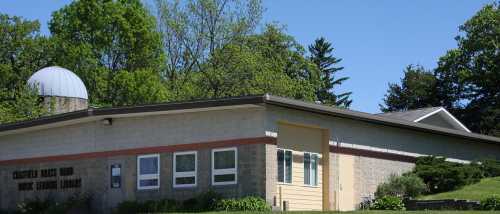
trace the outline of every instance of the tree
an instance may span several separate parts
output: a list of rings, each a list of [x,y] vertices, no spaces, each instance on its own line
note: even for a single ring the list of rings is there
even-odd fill
[[[311,80],[316,80],[315,75],[317,71],[314,65],[304,57],[304,50],[292,37],[285,34],[283,30],[273,25],[268,25],[263,33],[241,38],[239,40],[226,45],[220,49],[216,49],[207,62],[202,65],[203,72],[198,73],[198,78],[200,90],[204,92],[206,97],[217,97],[236,96],[267,93],[307,100],[315,100],[314,89],[315,87]]]
[[[214,52],[233,42],[239,38],[250,35],[260,21],[262,14],[262,4],[260,0],[251,0],[247,1],[237,0],[191,0],[181,3],[177,0],[156,0],[157,18],[159,22],[159,30],[162,34],[163,48],[167,56],[166,69],[166,76],[170,88],[176,92],[175,96],[183,100],[186,96],[191,97],[195,95],[184,94],[185,91],[193,91],[192,78],[196,78],[200,76],[192,73],[197,72],[207,73],[216,69],[219,65],[207,63],[207,62]],[[212,88],[216,88],[214,80],[207,78],[207,84],[212,84]]]
[[[5,88],[0,90],[0,123],[6,123],[37,118],[41,116],[48,115],[50,112],[44,107],[36,90],[26,85],[19,85],[16,89],[12,90],[5,90]]]
[[[0,14],[0,113],[0,123],[11,122],[22,120],[35,118],[47,114],[46,110],[40,102],[36,91],[27,86],[27,81],[31,74],[50,63],[50,54],[47,48],[49,43],[48,39],[40,35],[38,21],[29,21],[16,16],[9,16],[5,14]]]
[[[336,78],[335,75],[337,72],[343,70],[343,67],[334,67],[343,59],[338,59],[332,55],[333,50],[332,44],[328,42],[325,38],[321,37],[321,38],[315,40],[315,43],[309,46],[309,51],[311,55],[310,60],[316,65],[319,70],[319,74],[320,82],[319,88],[315,91],[318,101],[324,104],[346,107],[349,107],[352,102],[350,98],[352,92],[348,92],[339,94],[335,94],[333,90],[334,90],[335,86],[339,86],[345,81],[349,79],[348,77],[344,77]]]
[[[415,87],[410,90],[416,90],[412,99],[402,95],[403,88],[392,83],[384,100],[387,107],[382,107],[383,111],[403,110],[427,106],[444,106],[468,127],[471,131],[500,137],[500,81],[500,12],[498,3],[493,3],[485,6],[470,19],[459,27],[461,34],[456,37],[458,47],[449,51],[439,59],[438,67],[433,71],[434,81],[429,75],[420,87]],[[435,90],[428,86],[435,85]]]
[[[115,94],[111,104],[114,106],[129,105],[140,103],[146,104],[153,103],[164,100],[168,100],[170,95],[168,90],[165,89],[165,84],[161,81],[161,77],[156,72],[148,70],[140,70],[132,72],[123,71],[114,76],[113,80],[111,82],[112,88],[115,88]]]
[[[107,105],[120,103],[139,104],[130,100],[141,101],[142,99],[131,97],[129,101],[116,102],[114,101],[130,96],[121,94],[122,88],[115,88],[116,84],[112,84],[114,77],[122,72],[134,72],[144,70],[154,71],[159,76],[164,62],[164,56],[161,45],[160,34],[156,30],[155,20],[143,6],[139,0],[82,0],[76,1],[53,13],[49,26],[50,30],[57,45],[57,59],[56,63],[73,71],[83,80],[89,90],[90,100],[93,104]],[[148,94],[138,94],[135,96],[148,96]],[[130,77],[137,77],[141,75],[131,75]],[[157,102],[163,100],[153,100]]]
[[[396,111],[402,111],[425,107],[435,106],[439,102],[436,98],[436,79],[432,72],[425,70],[422,66],[416,65],[410,65],[405,68],[404,75],[399,86],[397,83],[390,83],[388,91],[384,98],[384,105],[379,105],[382,112]]]
[[[462,119],[468,126],[472,130],[481,133],[500,136],[500,84],[500,47],[500,13],[499,4],[491,4],[484,7],[458,29],[463,33],[456,38],[461,55],[464,60],[457,63],[464,68],[462,76],[464,87],[463,97],[470,102],[464,108],[464,115]]]

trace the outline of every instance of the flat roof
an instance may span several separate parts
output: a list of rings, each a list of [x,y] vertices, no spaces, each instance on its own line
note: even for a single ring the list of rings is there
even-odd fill
[[[430,133],[461,138],[488,143],[500,143],[500,138],[435,126],[403,120],[385,117],[383,116],[345,109],[296,100],[267,94],[262,95],[255,95],[214,99],[197,100],[165,103],[131,106],[100,108],[91,108],[83,110],[48,116],[41,117],[36,119],[22,121],[11,123],[0,124],[0,133],[20,129],[49,124],[96,116],[112,117],[112,115],[141,113],[163,111],[181,110],[216,107],[252,104],[264,104],[277,106],[320,114],[328,115],[334,117],[344,118],[387,126],[413,130]]]

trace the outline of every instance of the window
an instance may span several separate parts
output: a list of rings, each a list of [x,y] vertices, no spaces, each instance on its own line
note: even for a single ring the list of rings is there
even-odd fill
[[[196,180],[197,166],[197,151],[190,151],[188,152],[182,152],[174,153],[173,165],[174,171],[173,176],[174,183],[174,187],[191,187],[196,186],[197,182]]]
[[[318,154],[314,153],[305,152],[304,155],[304,183],[305,185],[316,186],[318,185],[318,175],[317,171],[318,165]]]
[[[216,185],[237,184],[237,150],[234,146],[233,148],[215,149],[212,150],[212,185]]]
[[[279,149],[277,150],[278,168],[278,182],[287,183],[292,183],[292,151],[290,150]]]
[[[159,160],[159,154],[153,154],[151,155],[146,155],[138,156],[137,161],[138,172],[137,183],[137,188],[141,190],[146,189],[155,189],[159,188],[160,183],[159,178],[159,169],[160,165]]]

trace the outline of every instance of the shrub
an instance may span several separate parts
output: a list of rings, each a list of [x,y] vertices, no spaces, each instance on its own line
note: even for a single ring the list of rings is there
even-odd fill
[[[376,198],[380,198],[384,196],[394,196],[402,198],[413,198],[419,196],[427,191],[427,187],[421,178],[416,175],[412,173],[408,173],[410,174],[405,174],[401,176],[391,175],[388,182],[383,183],[378,186],[375,194]]]
[[[183,202],[183,206],[185,211],[207,211],[214,210],[216,207],[217,202],[222,198],[222,196],[214,191],[212,190],[207,191],[207,192],[200,194],[194,198],[190,199],[187,200]]]
[[[42,199],[36,198],[32,200],[28,200],[19,204],[17,208],[16,213],[25,214],[45,214],[43,213],[52,214],[59,214],[57,213],[64,214],[73,211],[85,212],[89,212],[91,208],[90,209],[91,203],[90,205],[92,199],[90,195],[86,194],[82,195],[76,194],[67,199],[66,201],[59,203],[54,200],[49,198],[47,199]]]
[[[117,207],[115,211],[115,213],[126,214],[145,213],[152,212],[170,212],[177,211],[181,210],[176,201],[172,200],[164,199],[160,200],[156,200],[158,201],[150,200],[142,202],[134,201],[125,201],[120,203]]]
[[[115,210],[115,213],[131,213],[141,213],[164,212],[191,212],[210,211],[215,209],[217,201],[222,197],[214,191],[211,190],[204,193],[197,195],[196,197],[179,202],[174,200],[169,199],[155,200],[150,200],[142,202],[134,201],[125,201],[120,203]]]
[[[257,197],[244,197],[246,198],[236,199],[224,199],[220,200],[217,204],[216,210],[221,211],[271,211],[271,207],[268,205],[264,199]]]
[[[383,197],[376,199],[373,203],[370,208],[376,210],[404,210],[405,208],[402,199],[398,198],[400,197],[390,196],[383,196]]]
[[[487,198],[481,201],[481,205],[482,209],[487,210],[500,210],[500,196],[496,195],[494,195],[492,196]]]
[[[480,164],[479,165],[480,169],[482,170],[485,177],[495,177],[500,176],[500,162],[499,160],[491,159],[484,159],[480,161],[482,163]]]
[[[452,163],[445,160],[445,158],[429,156],[418,158],[413,172],[427,184],[427,185],[431,194],[454,190],[466,185],[472,184],[477,182],[484,177],[481,169],[478,164],[466,164]]]

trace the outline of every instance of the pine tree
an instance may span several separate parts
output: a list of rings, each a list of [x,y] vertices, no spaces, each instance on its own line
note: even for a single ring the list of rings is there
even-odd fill
[[[334,94],[334,87],[341,85],[345,81],[349,79],[349,77],[342,77],[338,78],[335,76],[337,72],[345,68],[336,66],[342,59],[334,57],[332,53],[334,49],[331,44],[322,37],[315,40],[315,43],[309,46],[309,51],[311,55],[310,60],[318,67],[320,74],[319,76],[321,84],[319,86],[316,91],[316,95],[319,102],[330,105],[345,107],[349,107],[352,102],[350,98],[351,92],[347,92],[339,94]]]

